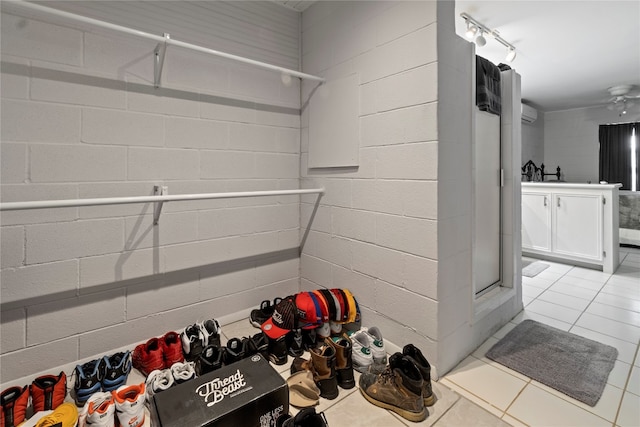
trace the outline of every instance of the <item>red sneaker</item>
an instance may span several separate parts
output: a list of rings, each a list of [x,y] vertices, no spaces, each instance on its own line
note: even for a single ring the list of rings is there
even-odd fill
[[[152,371],[157,369],[161,370],[164,369],[163,351],[161,341],[155,337],[150,339],[146,342],[135,347],[132,358],[133,360],[133,366],[146,376]]]
[[[22,388],[15,386],[4,390],[0,395],[0,426],[5,427],[13,427],[19,425],[25,420],[27,407],[29,400],[29,387],[25,386]]]
[[[52,375],[46,375],[36,378],[30,386],[30,392],[32,400],[32,404],[35,413],[36,412],[47,410],[55,410],[59,405],[63,403],[67,392],[67,378],[65,373],[61,372],[58,376]]]
[[[160,340],[163,353],[164,365],[165,368],[169,368],[175,363],[184,361],[181,338],[179,334],[175,332],[167,332]]]

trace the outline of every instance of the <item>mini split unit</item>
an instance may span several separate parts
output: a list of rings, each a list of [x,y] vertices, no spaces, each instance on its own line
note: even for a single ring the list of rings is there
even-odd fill
[[[521,118],[522,122],[528,123],[532,123],[536,121],[537,117],[538,114],[536,109],[528,105],[521,103]]]

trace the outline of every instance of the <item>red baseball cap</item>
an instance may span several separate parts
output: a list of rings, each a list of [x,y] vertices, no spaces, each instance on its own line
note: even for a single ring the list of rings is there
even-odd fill
[[[312,329],[323,323],[325,320],[325,316],[323,311],[321,302],[318,299],[312,292],[302,292],[295,295],[295,303],[297,310],[299,325],[302,329]]]
[[[293,297],[289,296],[284,299],[274,307],[274,311],[271,317],[261,325],[262,331],[269,337],[273,339],[278,339],[296,327],[297,319],[296,320],[297,311],[295,302]]]

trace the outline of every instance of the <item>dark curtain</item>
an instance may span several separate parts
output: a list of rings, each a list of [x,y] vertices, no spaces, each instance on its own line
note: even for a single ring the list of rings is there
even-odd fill
[[[639,138],[638,134],[640,130],[640,122],[632,123],[604,125],[599,125],[599,139],[600,143],[599,166],[599,180],[611,183],[622,183],[622,190],[630,190],[633,178],[636,182],[636,188],[640,188],[637,174],[632,178],[631,173],[631,140],[633,129],[635,129],[637,142]],[[638,150],[636,150],[636,156],[638,162]]]

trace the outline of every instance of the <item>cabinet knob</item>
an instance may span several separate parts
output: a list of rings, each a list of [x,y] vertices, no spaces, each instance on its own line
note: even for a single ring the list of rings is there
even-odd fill
[[[557,207],[560,207],[560,197],[557,197]]]
[[[547,204],[547,196],[544,196],[544,205],[546,208]]]

